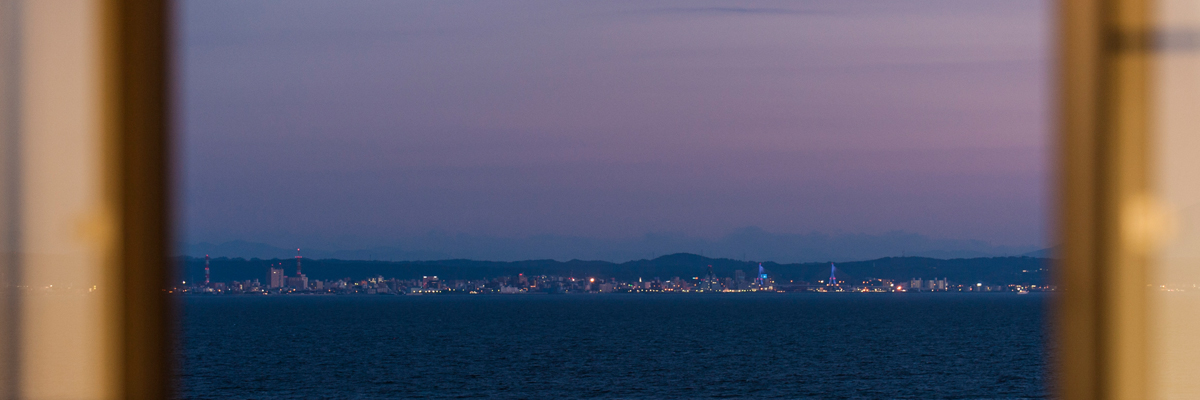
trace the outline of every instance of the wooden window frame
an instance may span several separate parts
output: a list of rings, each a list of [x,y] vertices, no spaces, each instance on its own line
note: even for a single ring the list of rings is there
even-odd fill
[[[1059,296],[1055,316],[1056,385],[1061,399],[1133,399],[1150,397],[1146,381],[1146,267],[1148,232],[1142,222],[1148,212],[1149,118],[1149,59],[1155,49],[1149,0],[1059,0],[1058,41],[1058,219],[1062,261],[1057,278],[1064,292]],[[112,273],[121,286],[110,316],[118,328],[115,398],[158,399],[173,397],[174,346],[172,301],[164,291],[170,278],[171,218],[171,47],[171,2],[167,0],[101,0],[104,13],[104,36],[107,151],[114,159],[108,172],[117,210],[118,249]],[[0,383],[13,372],[0,370]]]
[[[1137,399],[1146,397],[1146,283],[1147,232],[1139,222],[1145,217],[1148,194],[1150,83],[1150,58],[1155,50],[1151,3],[1147,0],[1060,0],[1059,5],[1058,223],[1063,257],[1058,279],[1063,289],[1055,316],[1056,380],[1061,399]],[[114,104],[121,105],[112,114],[120,162],[116,174],[121,199],[122,259],[121,279],[126,286],[120,318],[123,328],[123,388],[127,398],[167,398],[171,392],[171,309],[162,289],[166,283],[171,231],[169,204],[170,163],[169,118],[170,8],[167,0],[108,0],[111,7],[113,78]]]
[[[123,285],[113,317],[118,329],[117,398],[138,399],[162,399],[174,397],[174,342],[172,301],[166,292],[171,276],[171,257],[172,237],[170,184],[172,177],[170,129],[171,99],[171,2],[167,0],[105,0],[106,58],[111,74],[106,77],[111,106],[107,110],[112,153],[117,157],[112,170],[118,212],[119,244],[116,281]]]
[[[1148,177],[1150,164],[1151,58],[1158,49],[1153,27],[1153,3],[1147,0],[1059,0],[1058,82],[1059,86],[1058,133],[1058,229],[1062,247],[1058,281],[1062,289],[1054,316],[1057,395],[1064,399],[1140,399],[1153,397],[1147,381],[1147,274],[1149,250],[1154,237],[1152,190]]]

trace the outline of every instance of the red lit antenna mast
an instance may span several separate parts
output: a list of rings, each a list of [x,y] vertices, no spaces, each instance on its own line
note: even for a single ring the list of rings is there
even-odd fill
[[[301,270],[301,260],[302,258],[300,254],[300,250],[298,247],[297,251],[296,262],[297,270],[296,274],[298,277],[302,275]]]
[[[204,269],[205,273],[204,285],[209,287],[210,283],[210,259],[209,255],[206,254],[205,259],[205,265]]]

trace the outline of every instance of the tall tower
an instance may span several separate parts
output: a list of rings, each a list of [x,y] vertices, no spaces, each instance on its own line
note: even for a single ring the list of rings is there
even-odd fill
[[[711,265],[708,265],[706,274],[700,283],[700,289],[705,290],[715,290],[719,285],[717,281]]]
[[[296,262],[296,276],[298,277],[302,275],[301,268],[301,262],[302,258],[300,254],[300,250],[298,247],[297,251]]]
[[[756,282],[759,287],[766,287],[767,274],[765,272],[764,268],[761,263],[758,266],[758,274],[756,278]]]
[[[206,287],[210,285],[210,259],[209,255],[206,254],[205,259],[205,265],[204,269],[205,275],[204,284]]]
[[[831,265],[831,274],[829,280],[830,285],[835,285],[837,284],[836,271],[836,267],[832,262]]]

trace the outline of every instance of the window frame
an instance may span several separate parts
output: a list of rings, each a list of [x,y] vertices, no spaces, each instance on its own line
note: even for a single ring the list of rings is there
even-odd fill
[[[1148,295],[1145,288],[1149,254],[1157,233],[1149,174],[1151,57],[1157,52],[1151,0],[1060,0],[1058,10],[1058,161],[1058,236],[1062,245],[1058,282],[1063,291],[1059,296],[1054,320],[1056,393],[1063,399],[1139,399],[1153,396],[1147,381],[1147,319]]]
[[[1146,326],[1147,296],[1145,289],[1148,251],[1154,236],[1149,176],[1150,57],[1156,52],[1150,0],[1058,0],[1058,40],[1057,223],[1062,257],[1058,275],[1061,292],[1054,313],[1056,391],[1063,399],[1131,399],[1148,397]],[[118,232],[114,260],[107,260],[119,292],[106,317],[117,329],[115,366],[113,398],[171,398],[174,392],[174,310],[165,289],[170,280],[171,220],[171,28],[171,0],[99,0],[103,11],[103,37],[106,149],[110,168],[105,171],[117,217],[112,226]],[[0,331],[0,383],[8,383],[21,364],[9,354],[16,340]],[[7,291],[0,299],[0,313],[13,310]],[[6,253],[0,267],[16,265]],[[0,0],[7,10],[20,0]],[[0,21],[6,31],[19,21]],[[0,239],[7,243],[16,232],[6,232]],[[10,78],[13,72],[0,69],[0,78]],[[5,211],[13,211],[9,202],[0,202]],[[7,112],[14,105],[5,103],[0,111]],[[17,392],[0,391],[0,397]]]

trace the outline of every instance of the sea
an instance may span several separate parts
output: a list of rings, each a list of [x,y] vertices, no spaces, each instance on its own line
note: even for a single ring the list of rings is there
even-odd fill
[[[178,378],[179,397],[187,399],[445,399],[456,398],[537,399],[758,399],[1030,399],[1050,396],[1046,318],[1050,293],[813,293],[763,294],[432,295],[416,296],[356,295],[180,296],[181,311]]]

